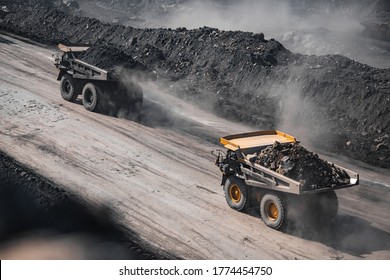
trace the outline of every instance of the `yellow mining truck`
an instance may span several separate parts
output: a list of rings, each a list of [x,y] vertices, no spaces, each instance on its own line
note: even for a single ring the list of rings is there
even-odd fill
[[[79,59],[80,54],[87,51],[92,46],[67,46],[59,43],[58,48],[64,53],[61,55],[55,55],[55,65],[59,72],[57,79],[60,83],[60,90],[62,98],[73,103],[81,94],[81,100],[84,107],[90,111],[106,113],[115,110],[117,106],[109,106],[115,104],[128,104],[130,112],[138,113],[141,107],[143,100],[143,92],[141,86],[137,83],[133,81],[129,82],[126,86],[120,81],[120,77],[111,71],[99,68]],[[154,78],[155,73],[151,73],[150,76]]]
[[[351,170],[329,163],[334,168],[345,174],[347,180],[342,184],[335,184],[310,186],[307,182],[299,181],[290,178],[278,170],[274,171],[267,167],[256,162],[256,157],[260,152],[276,143],[285,144],[299,143],[294,136],[275,130],[260,131],[231,135],[220,138],[220,143],[227,149],[226,153],[221,150],[212,152],[216,157],[216,164],[222,173],[222,185],[224,189],[226,200],[230,207],[238,211],[245,211],[251,208],[260,206],[260,215],[264,223],[271,228],[278,229],[285,225],[288,217],[292,219],[300,219],[315,215],[314,220],[327,222],[332,220],[337,215],[338,207],[338,200],[334,190],[355,186],[359,184],[359,175]]]

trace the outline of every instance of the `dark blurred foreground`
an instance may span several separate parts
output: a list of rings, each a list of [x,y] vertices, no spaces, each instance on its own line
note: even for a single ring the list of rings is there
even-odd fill
[[[124,230],[114,222],[112,214],[107,207],[90,206],[78,200],[60,187],[20,165],[6,155],[0,152],[0,259],[157,259],[165,258],[139,242],[136,234]]]

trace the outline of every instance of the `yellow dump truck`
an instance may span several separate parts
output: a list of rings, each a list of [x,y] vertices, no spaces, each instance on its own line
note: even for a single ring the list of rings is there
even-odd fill
[[[343,167],[326,162],[344,174],[347,179],[343,184],[331,184],[312,187],[304,182],[291,179],[282,172],[278,172],[256,162],[256,157],[260,152],[276,143],[285,144],[299,143],[294,136],[275,130],[269,131],[260,131],[231,135],[220,138],[220,143],[227,149],[226,153],[221,150],[214,154],[216,158],[216,164],[222,172],[222,184],[224,188],[226,200],[229,206],[238,211],[243,211],[260,205],[260,215],[265,224],[271,228],[279,229],[286,224],[287,217],[306,217],[315,214],[319,216],[315,219],[331,220],[337,215],[338,207],[338,200],[334,190],[358,185],[359,181],[358,174]]]
[[[81,94],[81,100],[84,107],[89,111],[105,113],[115,110],[108,104],[125,104],[129,105],[129,110],[135,113],[139,113],[143,100],[143,92],[141,86],[137,83],[133,81],[127,82],[126,87],[120,80],[120,78],[111,71],[99,68],[79,59],[80,55],[92,47],[88,46],[67,46],[59,43],[58,48],[64,53],[61,55],[55,55],[55,65],[59,72],[57,79],[60,83],[60,90],[62,98],[67,101],[74,102]]]

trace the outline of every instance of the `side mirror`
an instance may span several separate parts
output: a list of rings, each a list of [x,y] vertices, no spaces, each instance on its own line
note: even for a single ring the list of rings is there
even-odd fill
[[[238,145],[238,148],[235,152],[236,155],[238,160],[241,162],[245,162],[245,157],[241,150],[241,149]]]

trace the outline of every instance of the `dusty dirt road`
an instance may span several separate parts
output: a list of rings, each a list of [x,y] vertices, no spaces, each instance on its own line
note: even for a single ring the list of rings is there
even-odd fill
[[[143,120],[139,123],[89,112],[81,104],[65,102],[60,96],[52,57],[53,49],[31,44],[0,35],[0,148],[16,159],[86,200],[98,204],[104,203],[110,205],[115,212],[120,223],[136,232],[144,239],[159,248],[181,258],[196,259],[390,259],[390,176],[387,170],[372,171],[347,162],[348,167],[362,173],[363,183],[358,187],[338,191],[340,204],[339,216],[333,226],[325,229],[300,232],[280,232],[267,228],[257,216],[235,212],[227,206],[220,183],[220,172],[214,165],[210,151],[218,147],[215,142],[219,136],[249,129],[214,117],[159,91],[152,85],[144,85],[146,98]],[[165,106],[160,102],[168,100],[170,105]]]

